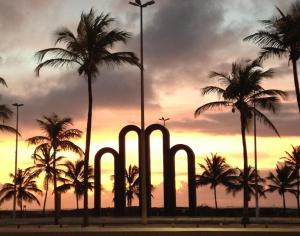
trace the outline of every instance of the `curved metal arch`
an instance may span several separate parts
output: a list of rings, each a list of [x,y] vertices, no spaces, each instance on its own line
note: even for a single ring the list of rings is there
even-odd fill
[[[176,199],[175,178],[175,156],[178,151],[183,150],[185,151],[187,155],[188,167],[188,186],[189,208],[189,212],[192,216],[195,212],[196,208],[196,192],[195,171],[195,155],[193,151],[189,146],[182,144],[177,144],[170,149],[170,166],[169,170],[171,178],[171,182],[169,190],[170,192],[170,200],[172,207],[172,213],[175,214],[176,210]]]
[[[163,138],[163,169],[164,189],[164,204],[165,212],[167,215],[170,213],[171,207],[169,199],[170,199],[169,193],[170,180],[171,178],[169,174],[170,174],[168,170],[169,166],[169,162],[170,140],[170,134],[167,128],[159,124],[152,124],[145,129],[145,150],[146,156],[145,154],[146,160],[146,181],[147,201],[148,211],[150,211],[151,207],[151,163],[150,140],[151,133],[158,130],[161,131]]]
[[[134,125],[128,125],[124,127],[123,127],[119,133],[119,147],[120,173],[121,175],[125,176],[126,170],[125,162],[126,156],[126,146],[125,142],[126,140],[126,136],[129,132],[133,131],[134,133],[135,131],[138,136],[138,154],[139,154],[138,158],[139,166],[140,168],[141,158],[141,130],[138,126]],[[123,178],[120,183],[120,187],[125,194],[125,188],[126,184],[125,182],[125,178]],[[124,193],[124,201],[126,204],[126,198]],[[141,202],[140,198],[139,201],[140,202]],[[126,206],[125,204],[124,209]]]
[[[123,187],[122,189],[121,183],[126,181],[125,180],[125,172],[124,174],[120,174],[122,168],[120,168],[120,157],[117,151],[109,147],[106,147],[101,149],[96,153],[94,163],[94,176],[95,180],[94,201],[94,209],[96,214],[99,215],[101,214],[101,159],[103,155],[109,153],[110,155],[111,153],[114,158],[114,172],[115,194],[114,198],[115,212],[116,215],[123,215],[125,211],[125,206],[126,202],[125,195],[125,191]]]

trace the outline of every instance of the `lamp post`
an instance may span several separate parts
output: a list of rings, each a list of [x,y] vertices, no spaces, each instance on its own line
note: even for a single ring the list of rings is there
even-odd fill
[[[146,185],[146,170],[145,149],[145,126],[144,105],[144,74],[143,53],[143,8],[154,4],[156,2],[152,1],[147,2],[143,4],[142,4],[140,0],[135,0],[135,2],[129,2],[129,4],[140,8],[140,54],[141,68],[140,66],[141,74],[141,154],[140,167],[141,173],[140,171],[141,181],[141,205],[142,223],[146,224],[147,222],[147,206]]]
[[[255,216],[258,217],[259,217],[259,204],[258,187],[258,176],[257,159],[257,134],[256,117],[256,113],[255,90],[254,93],[254,104],[253,102],[254,114],[253,118],[254,120],[254,159],[255,177]]]
[[[11,104],[16,107],[17,111],[16,116],[16,141],[15,158],[15,167],[14,184],[14,190],[13,207],[13,218],[17,217],[16,216],[16,183],[17,167],[18,149],[18,135],[19,137],[18,127],[19,111],[19,107],[24,106],[24,104],[14,103],[15,104]]]
[[[163,125],[165,128],[165,125],[166,121],[170,120],[170,118],[166,118],[162,117],[158,119],[161,121],[163,121]]]

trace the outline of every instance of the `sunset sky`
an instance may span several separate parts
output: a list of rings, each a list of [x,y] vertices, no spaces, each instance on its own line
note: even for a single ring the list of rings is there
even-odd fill
[[[285,0],[253,0],[249,1],[237,0],[157,0],[156,4],[145,9],[144,18],[144,39],[146,124],[158,123],[161,116],[170,118],[167,124],[171,134],[171,145],[182,143],[189,145],[195,153],[197,163],[203,162],[204,157],[209,156],[211,152],[223,155],[232,166],[242,167],[242,146],[238,113],[233,114],[230,110],[208,112],[195,119],[193,115],[196,108],[218,98],[213,96],[202,97],[200,91],[202,87],[209,85],[218,85],[216,81],[208,78],[208,73],[212,70],[229,73],[232,63],[238,59],[255,59],[259,50],[254,44],[241,41],[244,37],[256,32],[261,26],[258,20],[267,19],[276,13],[275,5],[285,11],[293,1]],[[50,69],[43,70],[39,78],[34,74],[34,69],[37,64],[33,53],[54,45],[54,31],[64,26],[75,32],[82,11],[87,12],[92,6],[99,13],[109,13],[117,20],[113,26],[131,32],[133,36],[126,45],[119,44],[114,50],[134,51],[139,56],[139,11],[124,0],[18,0],[12,1],[0,0],[0,76],[6,79],[9,88],[0,87],[1,103],[10,105],[15,102],[24,103],[24,107],[20,108],[20,116],[19,123],[21,136],[19,146],[19,167],[27,167],[33,164],[30,157],[35,147],[29,147],[24,139],[41,134],[35,120],[45,115],[57,114],[61,117],[72,117],[76,128],[85,131],[87,111],[87,82],[77,74],[76,68]],[[107,146],[117,148],[118,133],[123,126],[130,124],[140,125],[140,76],[138,68],[129,66],[110,68],[101,67],[100,72],[93,84],[94,100],[94,109],[90,163],[93,163],[95,153],[101,148]],[[275,68],[275,77],[264,84],[265,88],[281,89],[290,93],[289,100],[284,103],[277,115],[266,113],[280,131],[281,139],[262,126],[258,126],[258,165],[260,169],[272,169],[285,152],[291,150],[291,145],[300,145],[300,117],[297,111],[291,65],[289,67],[287,58],[269,60],[264,63],[264,68]],[[0,133],[1,164],[0,169],[0,184],[9,181],[9,173],[14,172],[15,135],[6,133]],[[155,132],[151,141],[153,183],[156,187],[155,205],[162,206],[162,158],[160,134]],[[186,204],[186,161],[184,153],[179,153],[176,162],[176,180],[179,193],[179,203]],[[111,193],[112,157],[105,156],[102,166],[104,193],[103,205],[112,206]],[[137,164],[137,136],[130,133],[128,137],[126,165]],[[249,161],[253,166],[253,137],[251,132],[247,137],[249,153]],[[210,204],[210,195],[198,197],[198,205]],[[231,200],[225,200],[220,202],[225,206],[232,206]],[[84,137],[77,142],[84,149]],[[9,124],[15,127],[15,115]],[[68,154],[73,161],[77,158],[72,154]],[[294,197],[288,204],[294,205]],[[91,194],[90,207],[93,202]],[[7,205],[0,208],[11,207]]]

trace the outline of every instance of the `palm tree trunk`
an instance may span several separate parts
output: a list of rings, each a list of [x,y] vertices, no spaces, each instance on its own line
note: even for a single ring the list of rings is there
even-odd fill
[[[43,206],[43,214],[45,214],[46,201],[47,199],[48,189],[49,185],[48,187],[49,181],[48,177],[47,179],[46,184],[46,189],[44,201]]]
[[[241,123],[241,130],[242,138],[243,150],[244,168],[244,185],[243,204],[243,211],[242,224],[246,225],[247,224],[249,223],[249,218],[248,199],[249,199],[248,194],[249,190],[248,189],[248,162],[247,151],[246,136],[245,132],[246,128],[245,123],[245,118],[241,111],[240,117]]]
[[[283,205],[284,215],[286,212],[286,206],[285,197],[285,193],[283,191],[282,197],[283,201]]]
[[[77,212],[79,209],[79,199],[77,191],[75,194],[76,196],[76,200]]]
[[[57,183],[56,166],[56,147],[52,147],[54,148],[53,159],[53,168],[54,172],[53,176],[54,186],[54,209],[55,213],[54,220],[54,224],[57,225],[58,223],[58,217],[59,219],[58,212],[58,204],[57,187]]]
[[[215,204],[215,208],[218,209],[217,201],[217,197],[216,186],[214,186],[214,196]]]
[[[84,161],[84,213],[83,226],[87,227],[89,223],[88,220],[88,174],[89,158],[90,146],[91,136],[92,116],[92,104],[93,100],[92,91],[92,77],[90,72],[88,75],[88,114],[87,119],[86,138],[85,156]]]
[[[294,82],[296,94],[297,101],[299,113],[300,113],[300,94],[299,83],[297,71],[297,60],[293,59],[292,58],[293,72]]]

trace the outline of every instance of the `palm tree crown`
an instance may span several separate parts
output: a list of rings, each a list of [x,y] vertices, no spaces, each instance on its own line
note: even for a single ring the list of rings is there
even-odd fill
[[[251,196],[255,196],[256,190],[256,182],[255,180],[256,176],[256,172],[254,168],[250,166],[248,168],[248,181],[245,181],[245,178],[244,171],[238,168],[238,174],[234,177],[232,182],[230,182],[227,186],[227,192],[232,192],[234,196],[237,192],[242,191],[246,183],[248,185],[249,195],[249,201],[251,198]],[[267,197],[265,195],[265,189],[264,185],[266,181],[265,179],[261,177],[259,173],[257,173],[257,190],[259,195],[263,197]]]
[[[285,163],[281,164],[276,165],[275,175],[274,173],[270,172],[268,177],[266,178],[272,182],[268,184],[268,188],[266,191],[270,192],[274,192],[276,191],[282,196],[284,212],[286,208],[285,195],[285,193],[288,192],[295,194],[296,192],[293,188],[297,183],[297,178],[296,173],[290,166]]]
[[[111,50],[116,43],[121,42],[125,43],[130,36],[127,32],[116,29],[110,29],[110,25],[114,22],[114,18],[111,18],[109,14],[105,14],[95,15],[97,14],[92,8],[89,13],[82,13],[80,21],[77,28],[77,35],[74,35],[69,29],[64,28],[56,32],[56,44],[61,44],[63,47],[54,47],[38,51],[36,55],[38,59],[39,63],[35,70],[38,75],[42,67],[57,67],[78,65],[78,73],[87,79],[88,89],[88,111],[87,118],[86,139],[84,173],[85,184],[84,201],[84,226],[88,225],[88,216],[87,212],[88,206],[88,196],[87,194],[89,157],[91,137],[93,96],[92,91],[92,79],[98,74],[99,66],[105,65],[110,66],[119,65],[124,63],[128,63],[132,65],[138,65],[138,59],[133,52],[113,52]]]
[[[287,156],[282,158],[288,166],[289,166],[296,172],[297,184],[297,191],[295,195],[297,200],[298,215],[300,212],[300,201],[299,197],[300,191],[300,173],[299,175],[300,167],[300,146],[292,146],[292,150],[293,149],[291,153],[287,152],[286,153]]]
[[[12,116],[13,112],[12,111],[7,105],[1,104],[0,107],[0,120],[3,121],[2,125],[1,123],[0,126],[0,130],[3,131],[14,133],[16,133],[16,130],[13,128],[4,124],[4,122],[5,121],[9,120]],[[0,84],[6,87],[7,87],[7,84],[4,78],[0,77]]]
[[[245,41],[252,41],[260,47],[261,47],[260,55],[260,59],[266,59],[273,56],[281,58],[281,57],[286,55],[289,57],[289,61],[292,61],[294,77],[294,81],[296,94],[298,105],[299,113],[300,111],[300,93],[298,77],[297,66],[297,61],[300,56],[300,31],[299,27],[300,21],[300,2],[295,2],[297,3],[292,4],[290,10],[285,15],[278,7],[277,9],[280,16],[275,16],[268,20],[263,20],[261,21],[264,26],[264,30],[259,30],[258,32],[244,38]]]
[[[196,175],[196,185],[197,187],[203,185],[210,185],[210,188],[214,190],[215,206],[217,208],[218,208],[217,199],[216,187],[219,185],[223,185],[227,186],[229,182],[231,182],[235,176],[235,169],[231,168],[226,162],[225,158],[220,156],[216,154],[211,154],[211,159],[207,157],[205,159],[205,165],[201,164],[199,164],[200,168],[204,171],[201,175]]]
[[[79,208],[79,202],[78,204],[79,199],[83,196],[84,190],[84,160],[78,160],[74,162],[68,161],[66,161],[64,165],[66,169],[64,172],[63,185],[59,186],[58,189],[61,192],[65,192],[73,188],[76,198],[76,205],[78,210]],[[93,170],[92,166],[89,166],[89,175],[88,188],[89,190],[93,190],[94,184],[93,178],[94,178],[93,174]]]
[[[17,174],[15,177],[12,173],[10,176],[13,180],[12,183],[5,183],[0,191],[0,204],[1,204],[5,201],[7,201],[13,199],[14,195],[15,188],[14,179],[16,178],[16,194],[17,202],[22,212],[23,208],[23,202],[27,202],[30,203],[35,202],[39,205],[40,203],[35,194],[39,194],[42,195],[42,191],[37,187],[35,179],[36,175],[32,173],[29,169],[24,170],[20,169],[18,169]]]

